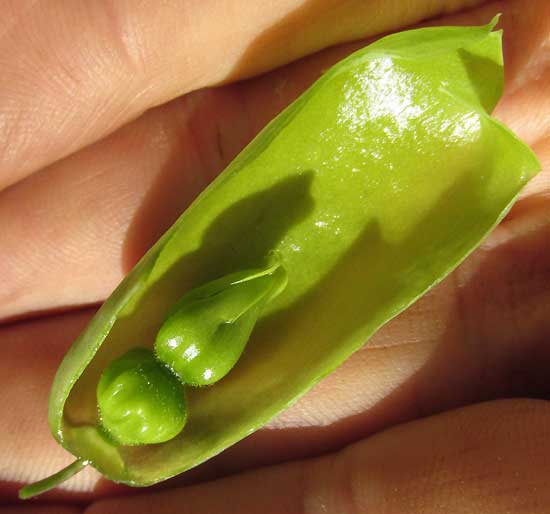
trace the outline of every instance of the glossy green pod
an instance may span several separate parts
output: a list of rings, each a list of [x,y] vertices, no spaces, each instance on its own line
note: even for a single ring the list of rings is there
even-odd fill
[[[151,249],[106,302],[66,356],[57,373],[50,397],[49,420],[54,437],[83,462],[89,462],[112,480],[136,486],[152,484],[194,467],[262,426],[363,345],[372,334],[454,269],[501,219],[527,181],[540,169],[534,154],[506,128],[489,116],[502,91],[501,34],[488,26],[427,28],[394,34],[356,52],[329,70],[302,96],[272,121],[203,193]],[[267,265],[274,254],[289,277],[285,289],[264,308],[241,357],[227,376],[212,386],[187,389],[188,420],[180,435],[164,443],[140,446],[116,446],[100,434],[95,393],[99,377],[110,361],[137,345],[151,348],[168,313],[185,292],[231,273]]]

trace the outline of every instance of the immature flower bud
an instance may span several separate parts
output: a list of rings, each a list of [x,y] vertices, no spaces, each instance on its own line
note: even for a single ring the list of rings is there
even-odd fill
[[[178,303],[159,331],[154,345],[157,358],[168,365],[183,383],[195,386],[203,386],[213,384],[225,376],[235,365],[242,353],[264,305],[283,289],[286,284],[286,273],[281,266],[277,265],[264,270],[251,270],[235,273],[209,283],[185,295]]]
[[[98,404],[102,426],[107,433],[117,444],[126,445],[154,444],[164,442],[173,438],[183,429],[187,417],[185,397],[183,387],[167,368],[155,359],[152,351],[144,348],[134,348],[112,362],[104,371],[98,384],[97,393]]]

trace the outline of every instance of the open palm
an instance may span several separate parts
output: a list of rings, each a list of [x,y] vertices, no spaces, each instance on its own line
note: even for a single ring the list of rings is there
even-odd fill
[[[301,400],[260,431],[200,467],[153,490],[134,491],[109,483],[90,469],[47,497],[50,507],[35,503],[15,512],[160,513],[422,513],[545,513],[550,506],[550,404],[543,400],[550,394],[550,202],[550,5],[546,0],[489,2],[463,1],[426,1],[385,3],[381,1],[289,0],[273,3],[194,1],[168,3],[159,10],[157,2],[103,1],[93,2],[7,2],[0,23],[0,337],[1,344],[0,502],[14,502],[18,486],[56,471],[72,459],[50,437],[47,422],[47,396],[53,375],[67,348],[115,286],[171,223],[261,128],[333,63],[368,41],[334,45],[395,30],[460,6],[469,10],[431,20],[430,24],[483,24],[502,11],[507,87],[495,114],[532,147],[543,164],[543,172],[530,183],[506,219],[462,266],[419,302],[381,330],[369,343]]]

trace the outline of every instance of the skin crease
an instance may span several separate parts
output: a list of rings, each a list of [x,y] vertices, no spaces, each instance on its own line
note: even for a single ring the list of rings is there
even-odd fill
[[[550,412],[547,364],[550,358],[548,308],[550,212],[547,200],[550,165],[550,63],[547,57],[550,40],[550,11],[547,1],[515,1],[496,2],[434,23],[485,24],[495,12],[502,12],[505,32],[506,89],[495,114],[532,146],[543,164],[543,172],[531,182],[508,217],[456,272],[375,336],[370,343],[270,425],[203,466],[161,487],[180,485],[167,492],[136,491],[140,495],[93,502],[97,498],[126,492],[86,470],[63,489],[48,494],[43,501],[76,505],[66,512],[208,512],[401,513],[432,512],[549,513]],[[316,78],[320,71],[365,42],[328,50],[255,79],[217,89],[196,92],[152,110],[101,141],[51,165],[0,193],[0,236],[1,316],[22,320],[0,327],[2,346],[0,373],[5,414],[1,419],[0,499],[12,503],[18,485],[53,472],[71,460],[49,436],[46,417],[48,387],[65,350],[90,317],[93,309],[28,318],[29,313],[53,309],[64,310],[101,301],[142,254],[212,178],[265,123]],[[49,512],[37,503],[20,507],[0,506],[0,512]],[[246,473],[241,470],[288,460],[295,461]],[[183,485],[229,474],[235,476],[188,487]],[[24,172],[1,166],[18,178]],[[103,121],[103,134],[115,126]]]

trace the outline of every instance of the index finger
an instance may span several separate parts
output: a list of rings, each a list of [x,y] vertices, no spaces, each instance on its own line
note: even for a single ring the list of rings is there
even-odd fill
[[[397,28],[437,14],[480,3],[482,0],[417,0],[412,8],[405,9],[400,2],[349,0],[287,0],[276,2],[257,2],[197,0],[167,2],[120,0],[74,1],[52,0],[48,2],[24,1],[3,1],[0,22],[0,181],[0,189],[104,136],[149,108],[192,90],[212,84],[251,76],[327,46]]]

